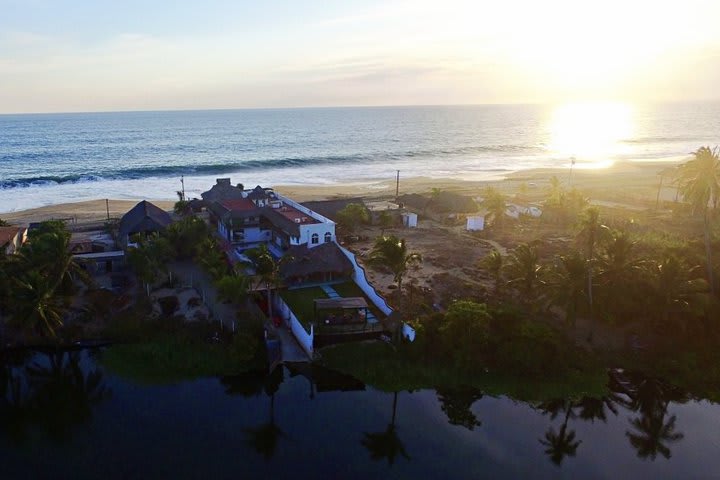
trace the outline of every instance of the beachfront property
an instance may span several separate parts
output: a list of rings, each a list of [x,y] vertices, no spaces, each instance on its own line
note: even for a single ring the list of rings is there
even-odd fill
[[[16,253],[25,242],[27,239],[27,229],[22,227],[12,226],[2,226],[0,229],[0,250],[4,251],[5,255],[12,255]]]
[[[234,247],[234,251],[238,260],[243,250],[265,243],[275,255],[280,256],[293,247],[304,247],[311,249],[326,244],[335,244],[335,223],[329,219],[286,197],[276,193],[271,189],[258,186],[248,191],[232,186],[229,179],[218,179],[215,188],[219,186],[224,192],[222,197],[212,196],[213,190],[203,193],[203,200],[214,198],[208,206],[211,223],[216,226],[219,235]]]
[[[313,356],[315,328],[336,334],[381,332],[380,318],[393,312],[384,300],[367,281],[364,270],[357,262],[354,255],[336,241],[335,222],[311,209],[277,193],[272,189],[259,186],[245,190],[241,184],[233,186],[229,178],[219,179],[212,189],[201,195],[210,214],[210,222],[223,240],[230,260],[234,262],[250,263],[244,251],[264,244],[276,259],[285,258],[279,270],[285,288],[283,294],[272,296],[274,311],[290,329],[308,355]],[[315,307],[320,300],[322,315]]]

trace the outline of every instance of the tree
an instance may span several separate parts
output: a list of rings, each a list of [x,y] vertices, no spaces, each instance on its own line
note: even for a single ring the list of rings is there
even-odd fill
[[[49,335],[54,337],[56,333],[56,328],[61,327],[63,323],[62,319],[67,307],[62,298],[54,294],[57,287],[57,282],[50,278],[43,275],[38,271],[34,270],[24,275],[22,279],[17,280],[12,292],[13,298],[12,317],[15,322]]]
[[[280,286],[282,279],[280,272],[282,266],[287,262],[292,260],[292,257],[284,256],[277,260],[275,258],[265,244],[262,244],[257,247],[248,250],[244,253],[252,262],[259,280],[258,285],[263,285],[266,287],[268,304],[268,316],[273,317],[272,302],[272,289]]]
[[[173,209],[175,214],[183,217],[191,214],[192,212],[189,201],[181,199],[174,204]]]
[[[494,187],[488,187],[485,192],[485,197],[482,203],[484,207],[488,210],[489,214],[493,222],[493,228],[497,227],[499,229],[503,227],[505,213],[507,209],[507,204],[504,196]]]
[[[581,217],[579,225],[580,229],[576,239],[585,246],[588,265],[587,272],[587,292],[590,311],[591,325],[593,314],[593,267],[597,243],[605,238],[609,235],[609,228],[600,222],[600,213],[598,207],[591,207],[586,209],[585,214]]]
[[[698,277],[697,270],[698,266],[694,268],[688,268],[676,256],[667,256],[658,263],[648,263],[648,269],[650,276],[651,297],[650,306],[655,315],[659,315],[662,325],[669,325],[673,317],[678,314],[689,311],[697,301],[701,293],[707,291],[707,283]]]
[[[69,250],[70,234],[62,222],[44,222],[29,235],[29,240],[20,250],[13,277],[13,281],[9,284],[12,301],[11,310],[13,319],[29,327],[38,329],[54,337],[56,328],[62,325],[62,316],[66,309],[67,295],[71,292],[73,278],[79,278],[88,284],[92,283],[87,274],[75,261]]]
[[[393,223],[393,218],[389,211],[385,210],[381,211],[378,217],[378,224],[381,228],[381,236],[384,236],[385,230],[391,227]]]
[[[484,267],[487,268],[493,277],[495,285],[494,286],[496,296],[500,293],[502,281],[502,270],[504,262],[503,256],[497,249],[493,249],[488,255],[484,257],[480,264]]]
[[[636,300],[643,274],[644,261],[635,252],[635,243],[626,232],[621,232],[614,235],[602,251],[597,260],[598,270],[597,276],[599,292],[604,299],[603,308],[608,312],[618,316],[637,303]]]
[[[559,256],[553,267],[547,273],[545,285],[549,304],[564,307],[566,320],[570,325],[575,326],[577,315],[580,308],[586,300],[586,289],[587,263],[582,255],[574,250],[571,254]]]
[[[535,298],[537,287],[542,281],[541,277],[543,269],[539,262],[537,251],[535,247],[525,243],[518,246],[510,253],[507,264],[506,271],[508,279],[507,284],[516,288],[522,295],[525,303],[531,304]]]
[[[392,235],[386,236],[378,237],[372,250],[369,257],[370,261],[376,265],[382,265],[390,269],[394,276],[394,280],[398,286],[398,293],[400,300],[402,297],[402,280],[409,266],[418,263],[422,261],[422,257],[419,253],[407,251],[405,240]]]
[[[489,336],[489,330],[491,318],[485,304],[481,304],[470,301],[457,301],[450,306],[446,314],[444,323],[440,329],[441,338],[447,352],[449,352],[456,365],[461,368],[474,368],[481,359],[487,347]]]
[[[712,293],[715,293],[715,287],[712,258],[710,204],[713,206],[713,211],[717,209],[720,198],[720,152],[717,147],[713,149],[703,146],[693,153],[693,158],[678,167],[678,175],[677,179],[683,199],[692,205],[694,213],[702,212],[704,220],[704,236],[706,255],[708,284]]]
[[[237,305],[243,302],[247,297],[251,284],[249,277],[241,274],[237,274],[235,275],[227,275],[220,278],[215,284],[219,298],[223,301],[231,302]]]
[[[168,262],[173,256],[173,247],[167,239],[155,234],[143,240],[136,248],[129,249],[127,253],[128,262],[135,271],[141,281],[145,284],[148,295],[149,294],[150,286],[158,277],[158,271],[166,266]]]
[[[8,222],[2,219],[0,219],[0,227],[4,226],[8,226],[9,225]]]
[[[357,203],[350,203],[337,213],[337,218],[339,226],[345,231],[349,233],[353,233],[357,226],[367,224],[370,219],[367,209],[364,205]]]

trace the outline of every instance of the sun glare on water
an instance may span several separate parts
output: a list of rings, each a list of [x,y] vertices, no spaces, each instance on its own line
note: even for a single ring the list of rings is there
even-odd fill
[[[627,146],[623,145],[622,141],[633,136],[633,112],[631,106],[621,103],[574,103],[557,106],[552,114],[550,122],[550,138],[549,149],[552,154],[560,158],[575,158],[579,168],[605,168],[612,165],[614,157],[627,151]]]

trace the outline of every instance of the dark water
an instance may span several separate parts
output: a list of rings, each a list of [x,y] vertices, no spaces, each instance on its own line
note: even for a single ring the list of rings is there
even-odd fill
[[[97,361],[98,351],[25,354],[2,363],[0,393],[0,477],[4,479],[27,478],[466,478],[715,478],[720,470],[720,406],[687,395],[660,382],[628,376],[622,385],[614,384],[615,393],[603,399],[580,399],[530,404],[501,397],[485,396],[474,390],[400,392],[396,395],[380,392],[353,379],[326,371],[277,370],[274,375],[252,374],[229,378],[211,378],[164,386],[142,386],[106,373]]]
[[[524,168],[569,166],[569,157],[576,157],[578,168],[599,162],[676,158],[715,141],[720,122],[720,103],[687,103],[609,108],[588,106],[568,109],[561,106],[517,105],[296,109],[0,115],[0,193],[5,201],[0,205],[0,212],[34,207],[53,203],[100,198],[174,198],[184,174],[186,191],[192,196],[208,189],[216,177],[228,176],[247,185],[325,184],[393,179],[398,168],[405,179],[416,176],[485,179]]]

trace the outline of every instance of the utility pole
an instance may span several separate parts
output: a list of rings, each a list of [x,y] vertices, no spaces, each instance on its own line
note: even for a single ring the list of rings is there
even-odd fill
[[[569,185],[571,189],[572,187],[572,178],[573,168],[576,162],[576,160],[574,156],[570,158],[571,162],[570,174],[569,177]]]
[[[185,201],[185,196],[184,179],[184,175],[181,175],[181,188],[182,196],[181,200]]]
[[[110,221],[109,208],[109,201],[110,200],[106,199],[106,207],[107,219],[108,223]]]
[[[400,174],[400,170],[397,170],[396,183],[396,200],[399,196],[399,184]]]

